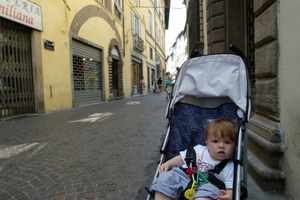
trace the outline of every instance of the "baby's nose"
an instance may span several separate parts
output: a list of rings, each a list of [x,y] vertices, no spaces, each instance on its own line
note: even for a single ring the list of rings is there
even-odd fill
[[[224,142],[220,142],[219,145],[220,147],[224,147],[224,145],[225,147]]]

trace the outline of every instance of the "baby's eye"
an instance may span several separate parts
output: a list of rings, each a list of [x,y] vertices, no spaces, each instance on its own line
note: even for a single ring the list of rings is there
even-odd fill
[[[234,142],[230,140],[228,140],[224,142],[226,143],[224,144],[232,144]]]
[[[218,140],[215,139],[211,141],[214,143],[218,143]]]

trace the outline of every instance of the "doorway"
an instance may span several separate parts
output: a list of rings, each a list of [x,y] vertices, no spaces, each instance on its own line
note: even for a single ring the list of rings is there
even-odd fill
[[[24,26],[2,18],[0,16],[0,118],[8,117],[16,115],[35,112],[34,89],[34,79],[33,75],[31,38],[32,30]]]
[[[140,63],[133,62],[132,65],[132,95],[138,95],[142,93],[141,86],[141,81],[143,81],[143,75],[142,64]]]
[[[72,76],[73,74],[73,92],[74,96],[73,100],[74,104],[73,103],[74,107],[78,107],[82,106],[101,102],[102,98],[102,58],[101,60],[102,50],[98,49],[76,40],[72,40],[72,65],[73,71]]]
[[[119,61],[117,59],[113,59],[112,62],[112,92],[114,97],[119,97],[121,95],[119,89],[119,76],[118,78],[119,70]]]

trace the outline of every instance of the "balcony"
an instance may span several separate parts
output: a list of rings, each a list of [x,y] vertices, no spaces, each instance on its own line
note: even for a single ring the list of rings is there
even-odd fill
[[[144,51],[144,42],[142,38],[137,34],[133,34],[133,49],[141,53]]]

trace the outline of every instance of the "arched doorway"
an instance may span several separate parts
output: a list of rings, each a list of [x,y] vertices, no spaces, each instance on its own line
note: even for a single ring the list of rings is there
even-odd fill
[[[109,88],[110,96],[114,99],[118,99],[124,96],[123,89],[123,64],[121,52],[119,47],[119,43],[116,39],[112,39],[109,46],[109,53],[108,57],[109,63]]]
[[[116,47],[113,47],[111,50],[110,54],[111,58],[111,85],[112,83],[111,90],[114,98],[116,98],[122,96],[121,86],[120,81],[121,83],[121,69],[120,60],[120,56]]]
[[[101,60],[101,67],[98,75],[101,76],[100,86],[101,94],[103,100],[110,96],[114,98],[118,96],[123,96],[122,73],[122,67],[121,44],[121,38],[119,33],[113,20],[110,15],[106,12],[105,8],[100,7],[92,5],[87,6],[82,8],[75,16],[71,24],[70,32],[71,48],[74,43],[74,39],[82,43],[86,46],[90,46],[98,48],[101,50],[100,56]],[[94,17],[98,17],[104,20],[107,24],[114,32],[115,38],[111,40],[110,45],[108,46],[98,43],[96,43],[87,36],[83,37],[80,37],[79,33],[81,29],[89,19]],[[116,75],[118,78],[114,80],[114,84],[113,84],[112,75],[113,71],[111,66],[114,65],[117,70]],[[107,62],[108,63],[109,79],[107,83],[105,77],[106,72],[105,67]],[[73,105],[76,106],[76,97],[75,95],[76,91],[73,91]],[[113,85],[117,90],[117,91],[113,97]],[[102,56],[106,54],[103,52],[109,52],[107,58]],[[74,81],[74,72],[71,77]],[[91,56],[87,56],[89,62]],[[73,86],[74,90],[76,86],[74,82]],[[91,61],[96,61],[93,57]],[[116,53],[111,53],[111,51],[118,52]],[[102,32],[98,35],[101,37]],[[115,74],[116,69],[113,73]],[[114,48],[117,50],[112,50]],[[106,86],[110,86],[107,88]],[[112,55],[115,54],[115,56]]]

